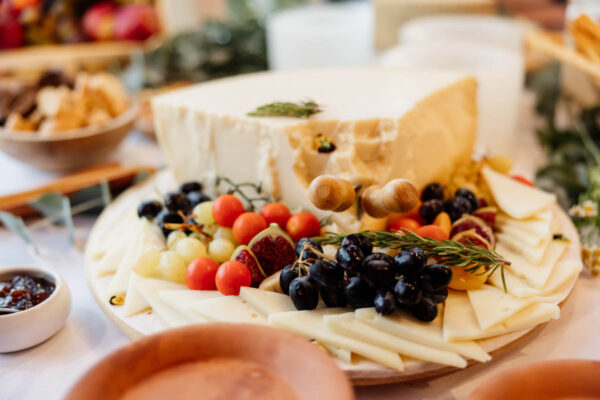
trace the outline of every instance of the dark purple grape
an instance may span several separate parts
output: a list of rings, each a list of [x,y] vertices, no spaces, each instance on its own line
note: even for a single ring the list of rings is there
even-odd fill
[[[435,304],[441,303],[445,301],[448,295],[448,290],[449,289],[445,288],[438,291],[427,293],[423,295],[431,299]]]
[[[183,223],[183,218],[178,214],[168,210],[164,209],[156,216],[156,222],[163,232],[166,237],[173,230],[167,228],[166,225],[167,223],[179,224]]]
[[[409,306],[417,304],[421,300],[422,292],[420,288],[414,279],[405,277],[398,280],[394,288],[394,292],[397,302],[403,305]]]
[[[211,199],[211,198],[207,196],[203,193],[198,191],[192,191],[187,194],[187,197],[190,203],[190,207],[192,208],[201,203],[212,200]]]
[[[323,301],[327,307],[345,307],[347,304],[346,298],[343,286],[338,285],[336,286],[320,286],[319,290],[321,297]]]
[[[303,260],[315,260],[320,259],[318,255],[308,248],[304,249],[304,243],[306,243],[313,248],[320,252],[323,252],[322,246],[320,244],[309,238],[301,238],[298,242],[295,249],[297,257]]]
[[[295,278],[290,284],[289,289],[289,295],[297,310],[311,310],[316,308],[319,298],[318,285],[307,276]]]
[[[350,234],[344,238],[341,244],[341,247],[346,247],[352,245],[359,247],[365,257],[369,256],[372,252],[373,246],[370,240],[366,236],[359,234]]]
[[[444,190],[442,185],[435,182],[428,185],[422,190],[421,197],[422,202],[433,199],[443,200],[444,196]]]
[[[177,192],[170,192],[165,197],[165,205],[167,209],[174,212],[181,211],[185,214],[189,214],[191,210],[191,205],[189,200],[185,194]]]
[[[396,300],[392,291],[385,289],[380,289],[375,293],[374,304],[375,310],[382,315],[388,315],[394,312],[396,308]]]
[[[336,254],[336,259],[339,265],[347,271],[348,273],[355,274],[361,271],[364,258],[364,256],[360,248],[354,245],[347,245],[349,246],[339,248]]]
[[[470,201],[462,197],[456,197],[449,200],[444,203],[445,210],[449,215],[453,222],[461,218],[463,214],[467,214],[471,212],[471,206]]]
[[[365,280],[360,277],[350,277],[349,281],[345,287],[344,292],[349,306],[355,309],[373,306],[374,290]]]
[[[144,201],[138,206],[137,213],[140,218],[144,217],[150,220],[154,219],[158,215],[162,209],[161,203],[157,201]]]
[[[309,275],[314,281],[323,286],[335,286],[342,282],[343,278],[343,269],[336,263],[326,260],[317,260],[310,266],[309,271]]]
[[[421,272],[419,276],[419,282],[422,289],[429,292],[433,292],[441,290],[447,287],[450,282],[452,278],[452,272],[450,268],[446,266],[438,264],[431,264],[426,266]]]
[[[202,184],[196,181],[190,181],[192,182],[188,182],[184,183],[179,187],[178,192],[185,193],[183,194],[188,194],[192,192],[202,192],[203,188]]]
[[[420,217],[424,219],[428,224],[432,223],[438,214],[444,211],[444,204],[442,200],[436,199],[431,199],[426,201],[421,205],[419,209],[419,213]]]
[[[291,264],[284,267],[281,271],[279,280],[281,288],[284,294],[289,294],[289,288],[292,281],[299,276],[298,266],[294,264]]]
[[[374,285],[378,288],[387,288],[392,287],[395,283],[395,279],[396,269],[394,265],[394,259],[386,254],[378,252],[376,252],[365,258],[363,262],[363,276]]]
[[[479,201],[474,193],[470,190],[466,188],[458,188],[454,196],[464,198],[469,201],[471,208],[470,212],[472,212],[478,209],[479,207]]]
[[[425,265],[427,257],[421,249],[415,248],[414,249],[400,252],[394,258],[395,268],[397,273],[406,276],[411,276],[421,271]]]
[[[438,308],[436,304],[432,300],[427,297],[423,297],[418,303],[410,307],[410,311],[415,317],[421,321],[426,322],[431,322],[437,317],[438,313]]]

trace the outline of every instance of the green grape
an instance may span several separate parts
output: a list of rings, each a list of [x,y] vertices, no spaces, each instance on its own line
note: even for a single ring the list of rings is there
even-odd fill
[[[179,240],[176,244],[175,249],[176,253],[183,257],[187,264],[196,259],[201,257],[205,257],[207,252],[205,245],[197,239],[187,237]]]

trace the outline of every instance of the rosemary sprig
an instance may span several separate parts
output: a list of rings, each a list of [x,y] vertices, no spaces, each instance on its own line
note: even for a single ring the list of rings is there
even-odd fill
[[[276,117],[281,116],[299,118],[307,118],[314,114],[318,113],[322,111],[321,107],[313,101],[309,100],[309,101],[295,103],[289,102],[276,102],[257,107],[254,111],[248,113],[249,116],[270,117]]]
[[[472,274],[490,276],[500,267],[504,290],[507,291],[504,275],[504,267],[512,264],[493,250],[489,250],[471,243],[463,244],[456,241],[447,240],[439,241],[417,235],[411,231],[401,232],[393,232],[369,230],[359,232],[371,241],[375,247],[407,250],[417,247],[423,250],[428,257],[438,257],[444,265],[451,267],[459,267]],[[312,239],[322,244],[330,244],[339,245],[347,235],[328,232],[326,236],[314,238]],[[478,272],[482,266],[487,267],[484,271]]]

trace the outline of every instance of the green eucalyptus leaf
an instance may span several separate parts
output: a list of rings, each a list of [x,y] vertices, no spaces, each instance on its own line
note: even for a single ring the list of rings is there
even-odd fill
[[[39,254],[39,251],[28,230],[22,218],[13,215],[7,212],[0,211],[0,222],[10,231],[14,234],[20,237],[25,242],[33,247],[36,254]]]
[[[72,244],[74,241],[74,227],[72,217],[70,200],[65,196],[57,192],[47,192],[35,201],[29,204],[37,210],[54,225],[61,225],[67,227],[69,238]]]

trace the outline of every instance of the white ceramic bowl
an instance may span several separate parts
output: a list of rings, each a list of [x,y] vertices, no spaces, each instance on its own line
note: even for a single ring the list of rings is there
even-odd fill
[[[65,323],[70,311],[71,301],[69,290],[61,276],[55,272],[45,268],[35,267],[12,267],[0,269],[0,281],[7,280],[18,274],[26,274],[30,276],[43,278],[56,285],[54,292],[45,300],[39,304],[29,309],[11,314],[0,315],[0,353],[6,353],[26,349],[42,342],[54,335]]]

